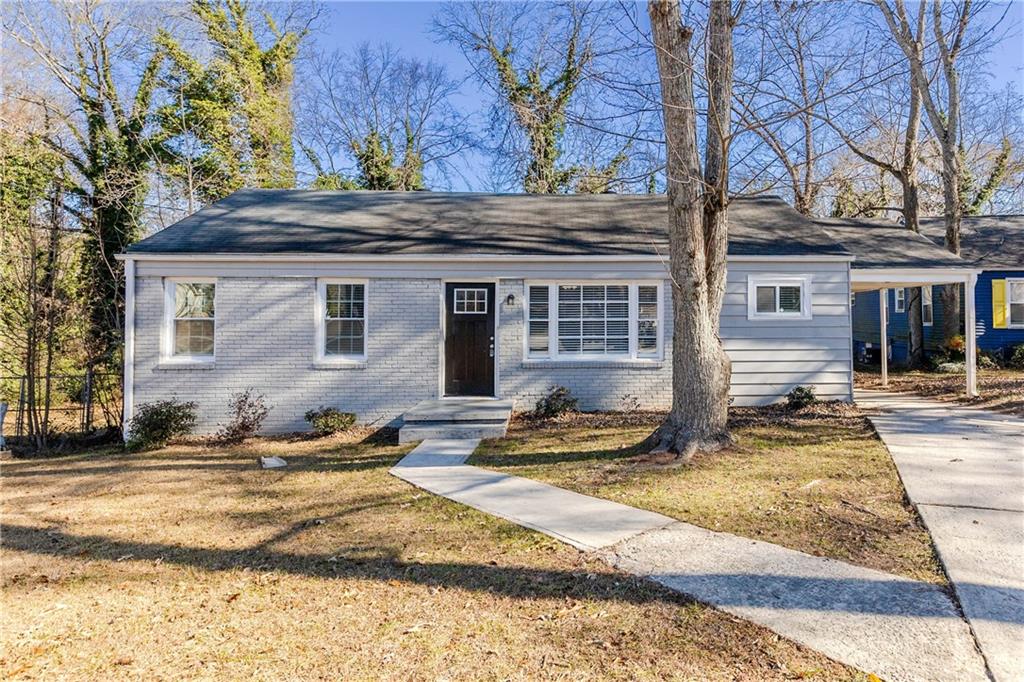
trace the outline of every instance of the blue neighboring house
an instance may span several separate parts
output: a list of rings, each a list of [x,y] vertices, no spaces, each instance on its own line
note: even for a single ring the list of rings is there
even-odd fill
[[[961,257],[972,265],[982,269],[975,288],[977,341],[979,349],[995,353],[1006,353],[1017,344],[1024,344],[1024,215],[965,216],[962,224]],[[860,360],[877,359],[880,348],[879,317],[879,291],[855,294],[852,324],[855,354]],[[889,358],[898,363],[907,361],[909,332],[906,289],[888,289],[888,326]],[[922,288],[921,304],[924,323],[924,345],[926,354],[938,350],[942,342],[942,322],[944,313],[941,298],[941,286]],[[939,246],[943,243],[945,226],[942,218],[927,218],[922,220],[921,231]],[[957,316],[962,320],[962,309]]]

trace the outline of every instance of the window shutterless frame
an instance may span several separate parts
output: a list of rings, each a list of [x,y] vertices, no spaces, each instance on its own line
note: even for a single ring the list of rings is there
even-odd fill
[[[529,280],[524,283],[523,328],[523,357],[529,361],[576,362],[649,362],[662,360],[664,356],[664,297],[663,280]],[[589,353],[581,348],[581,352],[561,352],[559,344],[559,322],[576,322],[575,316],[562,318],[559,313],[559,287],[589,287],[628,287],[627,305],[628,351],[614,352]],[[653,287],[656,291],[656,317],[646,316],[643,321],[655,323],[656,349],[640,350],[638,336],[640,305],[638,298],[640,287]],[[531,296],[538,305],[537,309],[547,311],[547,349],[543,351],[536,349],[531,351],[530,334],[531,322],[544,322],[543,316],[531,315]],[[623,319],[615,315],[609,317],[607,312],[608,294],[606,289],[603,300],[584,301],[581,290],[580,304],[589,303],[606,305],[605,316],[600,320],[606,323],[610,320],[619,321]],[[546,307],[541,292],[547,291]],[[582,315],[579,319],[581,330],[584,319]],[[536,325],[534,329],[541,329],[543,325]],[[612,338],[620,338],[613,333]],[[612,300],[613,304],[621,301]],[[586,335],[581,332],[581,339]]]
[[[1005,278],[1005,299],[1007,328],[1017,329],[1024,328],[1024,278]]]
[[[922,326],[929,327],[933,325],[934,319],[933,294],[933,287],[929,285],[921,287],[921,295],[920,299],[922,322]]]
[[[812,275],[781,276],[765,274],[765,275],[748,275],[747,300],[747,315],[749,321],[791,321],[812,319]],[[800,311],[781,311],[781,288],[800,287]],[[758,312],[758,288],[774,288],[774,312]]]
[[[317,278],[316,283],[316,290],[314,311],[315,321],[315,361],[319,364],[336,364],[340,365],[362,363],[366,361],[368,355],[369,335],[369,314],[368,306],[370,294],[369,279],[323,278]],[[363,348],[362,353],[347,353],[343,354],[326,352],[327,334],[327,286],[336,284],[343,285],[362,285],[363,289],[362,310],[362,322]],[[331,318],[338,319],[358,320],[358,317]]]
[[[216,339],[218,299],[218,293],[217,278],[209,277],[191,277],[163,277],[164,297],[164,305],[160,347],[160,362],[188,364],[199,363],[214,363],[216,354]],[[214,284],[213,345],[213,351],[209,354],[175,354],[175,329],[177,317],[176,312],[176,293],[178,284]]]
[[[894,308],[895,312],[901,313],[905,312],[906,304],[906,289],[901,287],[894,289],[895,304]]]

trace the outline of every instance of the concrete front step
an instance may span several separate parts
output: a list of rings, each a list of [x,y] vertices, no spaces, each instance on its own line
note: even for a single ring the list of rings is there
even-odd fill
[[[438,400],[426,400],[419,403],[403,415],[403,421],[407,424],[415,422],[448,422],[507,421],[514,407],[513,400],[499,400],[483,398],[446,398]]]
[[[499,438],[504,436],[514,407],[514,401],[482,398],[446,398],[439,400],[427,400],[419,403],[403,415],[403,424],[399,432],[399,443],[405,443],[429,439],[472,439]]]
[[[508,421],[462,422],[419,421],[405,424],[399,429],[399,443],[405,443],[430,439],[450,440],[455,439],[473,439],[502,438],[506,433]]]

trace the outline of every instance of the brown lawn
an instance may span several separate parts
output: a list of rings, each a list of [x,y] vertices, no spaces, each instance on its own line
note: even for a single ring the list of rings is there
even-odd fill
[[[2,462],[2,618],[0,676],[4,679],[207,679],[230,680],[333,679],[709,679],[713,680],[860,679],[858,674],[756,626],[684,600],[656,586],[628,578],[560,543],[411,488],[386,472],[407,448],[339,439],[291,441],[281,438],[230,449],[178,446],[151,453],[127,455],[113,450],[57,459]],[[615,461],[606,456],[576,459],[530,465],[537,474],[562,466],[583,488],[614,473]],[[819,493],[790,493],[797,502],[749,513],[774,518],[785,528],[819,514],[805,511],[830,495],[830,474],[820,473],[825,482]],[[897,527],[891,501],[850,499],[882,514],[884,521],[850,508],[853,533],[870,533],[873,526]],[[579,449],[588,438],[603,448],[630,442],[636,432],[622,429],[572,430],[561,447]],[[726,456],[721,466],[737,466],[742,488],[750,489],[743,463],[769,446],[770,429],[760,445],[747,437],[745,449]],[[538,453],[560,441],[554,430],[545,429],[531,443],[520,429],[514,443]],[[285,456],[290,467],[266,472],[254,466],[257,454]],[[783,462],[801,449],[794,443],[773,456]],[[737,500],[737,492],[721,491],[722,501]],[[664,471],[665,486],[679,475]],[[858,469],[849,476],[878,476]],[[723,526],[734,512],[722,511]]]
[[[931,372],[889,369],[889,386],[886,390],[919,394],[931,398],[962,403],[1024,417],[1024,371],[1007,369],[979,369],[978,374],[978,387],[980,395],[976,398],[968,398],[966,394],[966,379],[964,374],[946,374]],[[882,389],[880,370],[876,368],[862,368],[854,374],[856,388]]]
[[[521,419],[515,423],[506,440],[484,442],[470,461],[484,467],[496,468],[584,493],[655,511],[703,527],[776,543],[798,550],[932,582],[945,582],[926,531],[906,499],[891,458],[865,417],[854,406],[824,404],[794,414],[781,407],[761,410],[732,409],[732,422],[737,444],[726,452],[697,457],[688,465],[672,466],[637,455],[635,447],[661,419],[659,414],[580,415],[557,421],[539,422]]]

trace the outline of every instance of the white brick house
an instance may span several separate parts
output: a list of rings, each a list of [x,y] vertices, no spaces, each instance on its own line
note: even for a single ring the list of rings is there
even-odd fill
[[[225,419],[229,395],[251,386],[265,394],[272,408],[264,429],[277,432],[304,430],[306,410],[325,404],[356,413],[362,423],[388,424],[419,401],[461,394],[513,398],[526,410],[554,384],[569,387],[584,409],[666,408],[671,404],[672,288],[667,276],[666,208],[662,197],[609,195],[544,196],[467,194],[242,190],[133,246],[126,254],[125,417],[129,420],[136,405],[173,397],[198,403],[199,432],[211,432]],[[781,400],[794,386],[809,385],[823,398],[852,400],[851,303],[854,255],[820,225],[798,214],[777,198],[736,199],[731,212],[727,287],[720,334],[733,363],[732,394],[735,404],[752,405]]]

